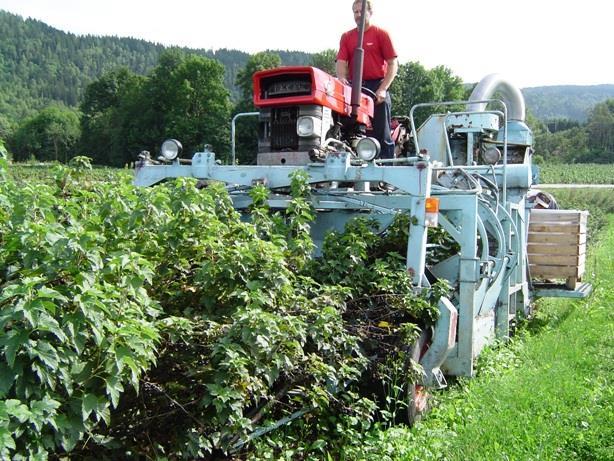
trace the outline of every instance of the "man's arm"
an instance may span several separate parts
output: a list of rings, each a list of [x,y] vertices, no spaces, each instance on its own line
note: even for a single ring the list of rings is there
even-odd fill
[[[343,83],[348,84],[349,65],[348,61],[337,59],[336,64],[336,72],[337,76]]]
[[[376,92],[376,103],[380,103],[384,101],[386,97],[386,93],[388,89],[392,83],[397,74],[398,68],[398,62],[396,57],[391,59],[387,60],[387,70],[385,75],[379,87]]]

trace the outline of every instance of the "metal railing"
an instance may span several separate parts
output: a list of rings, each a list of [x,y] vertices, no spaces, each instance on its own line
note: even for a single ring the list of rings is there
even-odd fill
[[[236,125],[236,121],[238,118],[250,116],[258,116],[260,112],[247,112],[243,113],[239,113],[234,116],[231,123],[231,165],[236,165],[236,143],[235,139]]]

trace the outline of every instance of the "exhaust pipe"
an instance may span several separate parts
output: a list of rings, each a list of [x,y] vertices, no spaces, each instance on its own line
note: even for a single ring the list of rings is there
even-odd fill
[[[358,40],[357,47],[354,52],[352,75],[352,87],[351,104],[352,108],[350,116],[356,120],[358,116],[358,110],[360,106],[362,82],[364,58],[364,51],[363,46],[365,22],[365,17],[367,2],[362,0],[361,17],[358,33]]]

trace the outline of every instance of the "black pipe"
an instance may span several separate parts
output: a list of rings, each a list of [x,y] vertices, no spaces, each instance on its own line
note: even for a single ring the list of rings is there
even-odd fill
[[[358,110],[360,106],[362,82],[364,57],[363,41],[364,37],[365,21],[365,17],[367,1],[363,0],[361,10],[361,17],[359,22],[357,47],[354,51],[352,75],[352,86],[351,107],[352,105],[351,117],[357,120],[358,114]]]

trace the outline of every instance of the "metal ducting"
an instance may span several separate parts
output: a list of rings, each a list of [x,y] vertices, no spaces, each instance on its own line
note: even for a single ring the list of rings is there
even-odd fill
[[[526,113],[524,97],[518,88],[507,81],[499,74],[490,74],[481,80],[474,89],[468,101],[477,101],[491,99],[494,94],[498,92],[508,108],[508,120],[514,120],[524,122]],[[467,111],[484,111],[486,107],[486,103],[467,104]]]

